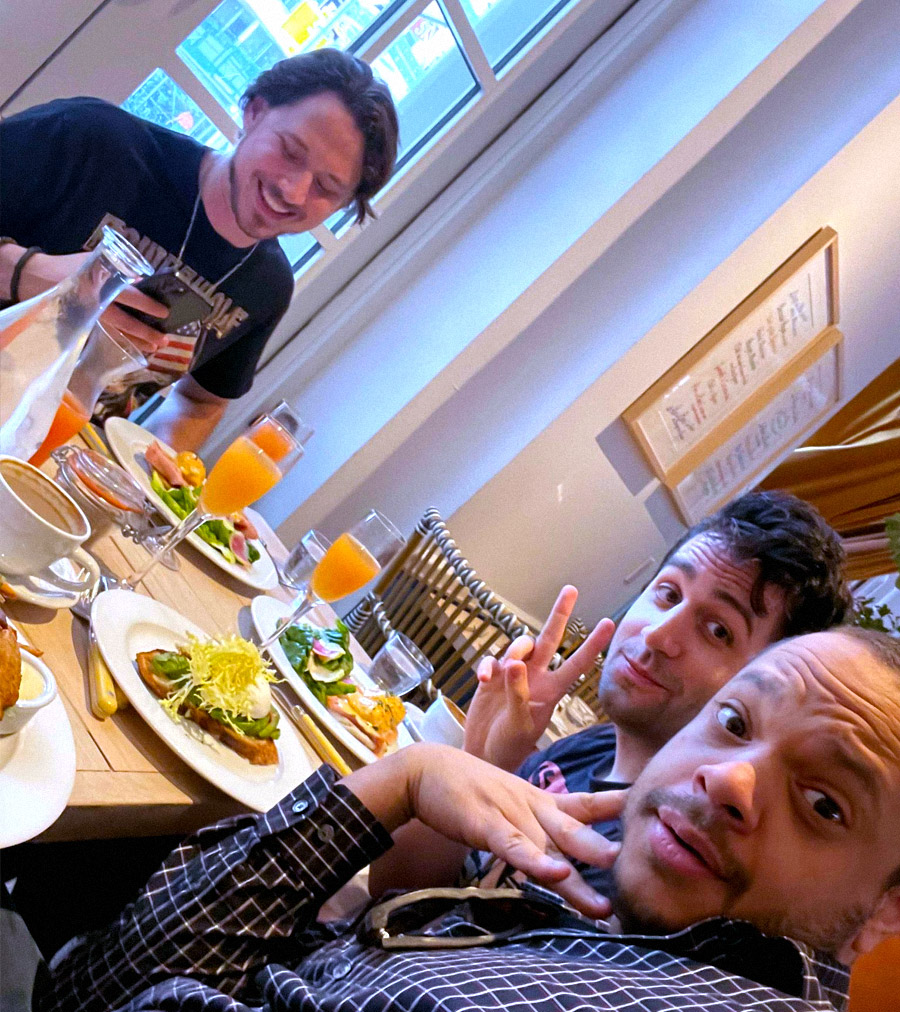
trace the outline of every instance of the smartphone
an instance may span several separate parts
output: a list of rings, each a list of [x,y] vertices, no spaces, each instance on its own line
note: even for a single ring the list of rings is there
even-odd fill
[[[160,318],[130,307],[119,304],[121,308],[142,322],[163,333],[174,333],[184,325],[205,319],[212,310],[213,306],[211,301],[191,288],[179,270],[167,269],[136,282],[135,287],[169,308],[168,316]]]

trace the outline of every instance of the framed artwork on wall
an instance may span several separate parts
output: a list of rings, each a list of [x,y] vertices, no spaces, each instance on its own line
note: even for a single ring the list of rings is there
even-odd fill
[[[752,487],[782,456],[813,432],[840,401],[842,388],[842,334],[836,327],[829,327],[804,354],[804,367],[790,379],[776,395],[757,409],[748,404],[739,413],[739,427],[685,476],[668,486],[684,522],[689,525],[697,522],[734,497]]]
[[[624,420],[657,477],[670,489],[675,488],[778,396],[822,355],[818,339],[839,321],[836,231],[824,226],[780,266],[624,412]]]

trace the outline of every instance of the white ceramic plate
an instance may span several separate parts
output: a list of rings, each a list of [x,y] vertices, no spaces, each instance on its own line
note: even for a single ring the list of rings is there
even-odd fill
[[[169,521],[177,524],[180,520],[159,497],[153,489],[150,481],[151,473],[143,455],[145,450],[157,437],[147,430],[124,418],[112,417],[106,421],[104,430],[107,441],[116,459],[139,483],[149,498]],[[253,542],[261,557],[248,568],[235,563],[228,562],[220,552],[200,538],[196,533],[191,533],[186,540],[210,560],[237,580],[259,590],[272,589],[278,585],[277,572],[271,559],[263,545],[258,541]],[[171,448],[159,441],[168,452],[174,454]]]
[[[78,548],[71,556],[59,559],[37,574],[25,577],[5,577],[6,581],[15,593],[16,599],[25,603],[56,610],[70,608],[85,594],[93,589],[100,577],[100,570],[97,562],[84,548]],[[85,573],[89,576],[82,592],[59,588],[52,582],[54,573],[63,579],[75,581],[80,581]]]
[[[0,738],[0,848],[12,846],[29,840],[53,824],[65,808],[73,788],[76,769],[76,755],[71,727],[62,699],[58,695],[52,702],[38,711],[18,733]],[[42,661],[23,651],[22,662],[40,671],[48,670]]]
[[[295,691],[304,706],[327,731],[349,751],[367,765],[377,760],[375,753],[353,736],[319,701],[293,668],[279,642],[275,641],[268,649],[276,666]],[[261,638],[273,631],[278,620],[287,617],[292,609],[291,605],[265,595],[253,598],[250,608],[255,628]],[[355,664],[350,678],[364,690],[379,691],[359,664]],[[401,725],[398,730],[398,748],[413,743],[407,730]],[[302,621],[308,624],[322,627],[322,623],[315,621],[314,612],[306,615]]]
[[[124,590],[110,590],[97,595],[92,608],[93,625],[101,653],[115,680],[136,710],[157,734],[193,769],[223,791],[247,806],[260,812],[268,810],[311,774],[313,766],[291,721],[277,705],[281,734],[276,742],[280,763],[272,766],[255,766],[187,720],[174,721],[139,677],[135,660],[136,653],[156,649],[173,650],[185,643],[188,634],[206,638],[209,634],[169,607],[143,595]]]

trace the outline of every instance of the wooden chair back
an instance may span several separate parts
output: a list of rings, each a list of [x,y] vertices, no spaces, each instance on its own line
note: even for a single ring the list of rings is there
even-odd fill
[[[383,572],[371,592],[344,619],[367,653],[373,656],[394,629],[404,633],[427,655],[435,670],[431,683],[432,691],[439,689],[465,710],[476,688],[475,670],[484,655],[499,656],[516,636],[537,633],[487,587],[459,550],[436,508],[427,510],[403,550]],[[566,655],[585,639],[586,629],[577,618],[568,627],[561,654]],[[419,697],[427,705],[427,693]]]

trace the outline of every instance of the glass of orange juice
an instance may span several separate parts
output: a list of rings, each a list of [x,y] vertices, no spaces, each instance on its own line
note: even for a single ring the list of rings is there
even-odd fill
[[[162,557],[206,521],[219,517],[226,517],[253,503],[271,489],[303,455],[303,446],[295,440],[285,427],[274,421],[269,414],[262,414],[226,448],[207,475],[203,484],[196,509],[188,515],[160,541],[147,564],[122,582],[127,589],[135,589]],[[273,459],[255,437],[268,426],[277,432],[280,440],[276,445],[277,459]]]
[[[288,618],[281,621],[273,632],[261,640],[260,647],[268,647],[280,636],[284,629],[292,624],[321,602],[332,602],[354,593],[376,576],[390,561],[405,544],[405,540],[393,523],[379,511],[373,509],[330,544],[310,573],[305,586],[294,588],[301,591],[302,599]]]
[[[267,454],[271,459],[277,461],[291,449],[292,443],[299,443],[304,446],[315,431],[300,419],[284,399],[276,406],[254,420],[255,429],[253,439]]]

